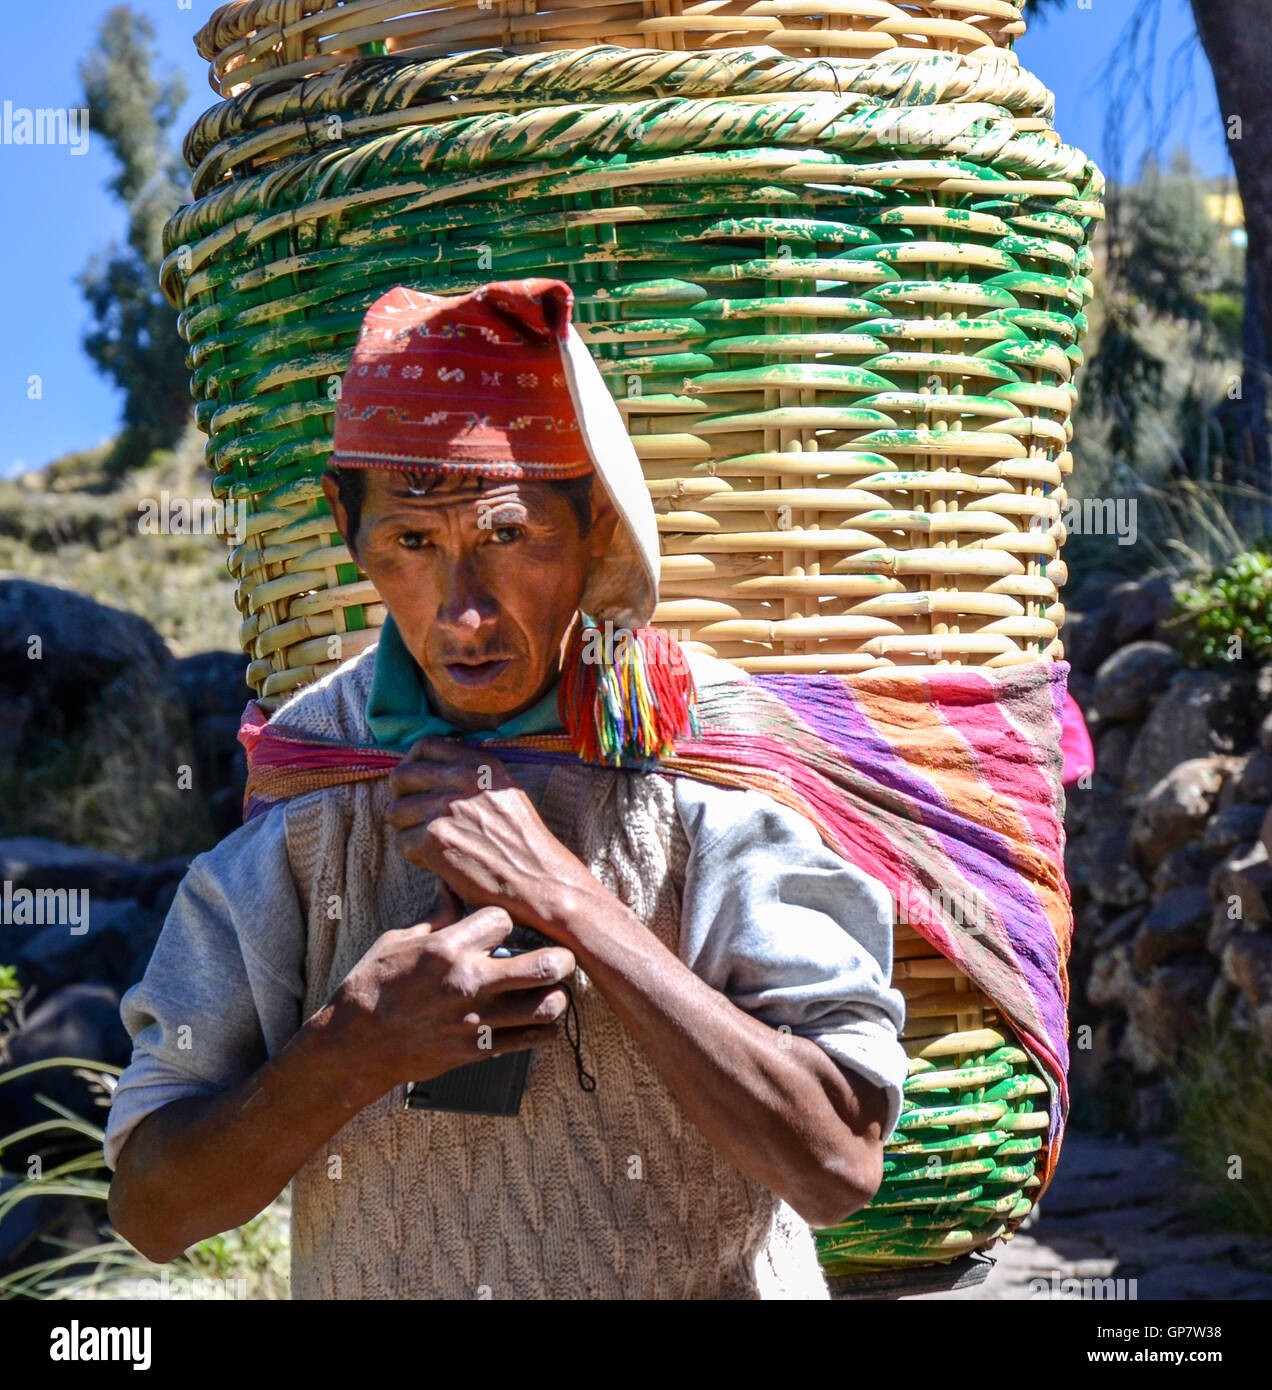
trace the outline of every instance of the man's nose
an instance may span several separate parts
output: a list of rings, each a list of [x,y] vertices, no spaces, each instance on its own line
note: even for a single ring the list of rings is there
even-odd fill
[[[438,612],[438,620],[443,626],[468,634],[476,633],[484,623],[495,615],[496,608],[491,596],[480,582],[471,565],[460,564],[453,568],[443,590]]]

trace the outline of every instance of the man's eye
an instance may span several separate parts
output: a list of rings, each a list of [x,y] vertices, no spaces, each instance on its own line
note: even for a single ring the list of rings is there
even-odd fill
[[[522,528],[514,524],[504,524],[492,528],[492,535],[503,543],[510,543],[519,539],[522,534]]]
[[[421,549],[429,543],[427,537],[418,532],[406,532],[399,535],[399,544],[404,548],[415,550]]]

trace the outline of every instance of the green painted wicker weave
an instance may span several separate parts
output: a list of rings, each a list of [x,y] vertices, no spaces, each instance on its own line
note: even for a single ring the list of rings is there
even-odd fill
[[[365,307],[395,282],[447,292],[530,273],[558,274],[575,285],[580,324],[625,412],[660,515],[665,601],[656,617],[707,650],[752,670],[847,670],[951,660],[999,665],[1059,654],[1059,551],[1073,388],[1101,179],[1087,159],[1036,128],[1038,89],[1013,70],[946,57],[902,65],[808,62],[761,54],[681,55],[588,52],[411,64],[372,59],[306,86],[259,87],[201,120],[187,143],[201,197],[168,224],[164,281],[191,347],[192,383],[220,496],[251,502],[250,538],[233,553],[251,681],[269,701],[323,674],[373,639],[384,612],[326,519],[316,478],[329,452],[335,395]]]
[[[991,1005],[960,972],[903,923],[895,928],[893,984],[906,996],[907,1018],[903,1039],[910,1061],[901,1117],[885,1152],[883,1183],[873,1202],[841,1227],[815,1233],[823,1266],[830,1277],[850,1276],[892,1267],[945,1262],[1008,1237],[1030,1209],[1041,1180],[1036,1171],[1049,1120],[1046,1084]]]
[[[366,308],[393,284],[456,293],[493,279],[550,273],[575,287],[578,323],[624,412],[653,496],[663,542],[662,603],[655,618],[698,647],[754,670],[804,671],[1046,660],[1059,654],[1062,510],[1092,230],[1101,215],[1099,170],[1050,131],[1050,94],[1006,55],[944,53],[871,61],[785,56],[770,48],[708,53],[609,48],[344,63],[304,82],[258,74],[249,89],[205,114],[186,138],[196,197],[166,228],[163,283],[190,347],[192,386],[219,497],[249,501],[248,536],[231,551],[251,680],[268,706],[375,642],[385,609],[335,532],[317,481],[328,456],[335,399]],[[927,945],[898,926],[895,983],[906,994],[911,1074],[881,1193],[847,1225],[817,1236],[829,1273],[946,1261],[1010,1233],[1032,1205],[1047,1089],[983,996]]]

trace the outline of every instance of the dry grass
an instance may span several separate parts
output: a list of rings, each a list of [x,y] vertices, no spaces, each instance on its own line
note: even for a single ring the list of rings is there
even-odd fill
[[[57,464],[25,481],[0,483],[0,566],[38,581],[57,582],[104,603],[133,611],[151,622],[179,656],[205,650],[238,650],[239,616],[234,604],[234,583],[226,569],[227,546],[214,535],[140,535],[138,500],[159,497],[165,489],[173,498],[202,499],[210,497],[210,474],[201,461],[204,436],[192,426],[174,451],[158,451],[116,491],[107,491],[88,454],[74,470]]]
[[[1259,1052],[1253,1039],[1212,1032],[1211,1037],[1187,1050],[1182,1061],[1172,1069],[1170,1079],[1179,1110],[1178,1134],[1182,1153],[1201,1193],[1200,1212],[1220,1228],[1272,1237],[1272,1061]]]
[[[105,1211],[111,1175],[103,1157],[104,1128],[41,1097],[51,1116],[37,1127],[43,1134],[78,1137],[84,1151],[47,1169],[40,1178],[24,1178],[0,1197],[0,1219],[19,1202],[47,1195],[78,1199],[98,1209],[98,1244],[73,1248],[0,1274],[0,1299],[131,1299],[166,1296],[160,1291],[166,1273],[170,1297],[286,1300],[289,1292],[290,1223],[288,1194],[284,1194],[252,1220],[235,1230],[200,1241],[166,1266],[156,1266],[131,1247],[109,1225]],[[58,1057],[0,1073],[0,1086],[34,1071],[69,1067],[93,1083],[105,1105],[120,1070],[84,1059]],[[0,1151],[35,1136],[30,1129],[0,1137]]]

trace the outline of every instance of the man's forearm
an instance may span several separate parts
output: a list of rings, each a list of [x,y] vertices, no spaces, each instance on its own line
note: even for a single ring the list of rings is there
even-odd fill
[[[737,1168],[781,1196],[814,1226],[833,1226],[870,1200],[881,1179],[880,1139],[886,1116],[885,1092],[865,1080],[855,1087],[823,1049],[808,1039],[781,1033],[745,1012],[693,973],[611,894],[573,898],[562,908],[555,935],[574,951],[577,961],[652,1061],[702,1135]]]
[[[239,1226],[254,1217],[280,1193],[306,1159],[359,1111],[375,1099],[343,1063],[331,1005],[307,1021],[282,1051],[240,1084],[212,1095],[190,1097],[170,1103],[145,1118],[129,1136],[119,1156],[109,1198],[109,1215],[117,1230],[144,1255],[160,1264],[171,1260],[199,1240]]]

